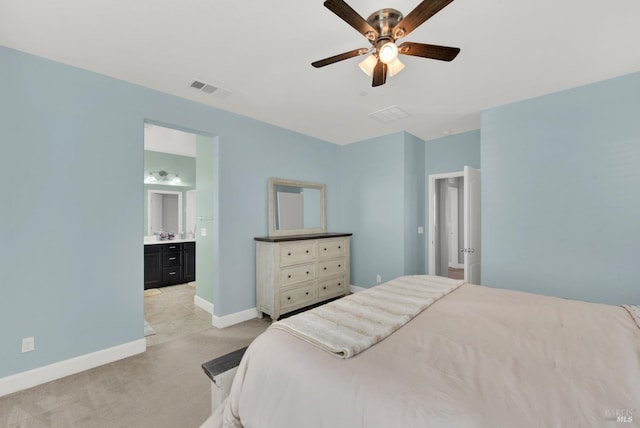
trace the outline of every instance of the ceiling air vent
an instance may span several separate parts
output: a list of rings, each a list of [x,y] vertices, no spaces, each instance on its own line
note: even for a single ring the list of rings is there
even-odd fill
[[[391,106],[375,112],[369,114],[370,117],[384,123],[392,122],[409,116],[409,114],[397,106]]]
[[[201,90],[206,84],[205,83],[197,81],[194,81],[190,86],[193,88]]]
[[[229,96],[231,92],[208,83],[198,80],[194,80],[190,85],[190,87],[198,90],[207,94],[213,95],[219,98],[225,98]]]

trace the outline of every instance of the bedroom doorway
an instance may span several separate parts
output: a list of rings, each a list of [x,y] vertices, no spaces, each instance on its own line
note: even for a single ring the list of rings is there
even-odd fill
[[[441,174],[429,175],[429,182],[428,208],[429,216],[429,274],[464,280],[471,283],[480,284],[480,262],[481,258],[480,225],[480,171],[470,167],[465,166],[463,171]]]

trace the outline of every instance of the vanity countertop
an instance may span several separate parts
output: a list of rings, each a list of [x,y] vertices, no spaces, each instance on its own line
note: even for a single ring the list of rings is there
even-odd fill
[[[145,236],[144,241],[144,245],[168,244],[175,243],[195,242],[195,238],[188,238],[180,239],[178,238],[170,240],[165,240],[161,241],[154,238],[156,237],[152,237],[152,239],[147,239]]]

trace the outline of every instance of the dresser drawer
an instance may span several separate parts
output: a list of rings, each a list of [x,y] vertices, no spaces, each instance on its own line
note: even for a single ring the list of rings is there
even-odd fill
[[[305,242],[301,243],[280,245],[280,266],[286,266],[311,261],[316,258],[316,246],[314,242]]]
[[[346,279],[345,276],[340,276],[340,277],[323,280],[319,282],[318,292],[318,296],[321,297],[343,293],[346,293],[347,289]]]
[[[281,295],[280,303],[283,308],[289,306],[293,306],[307,302],[312,300],[316,297],[314,292],[315,288],[313,282],[311,284],[282,292]]]
[[[342,273],[346,271],[346,258],[337,259],[319,262],[318,266],[319,272],[320,277]]]
[[[320,258],[332,258],[344,256],[346,255],[345,249],[346,247],[344,239],[334,239],[330,240],[318,241],[318,252]]]
[[[281,269],[280,276],[280,286],[286,286],[307,281],[312,280],[316,278],[316,267],[315,263],[307,263],[309,264],[299,265]]]

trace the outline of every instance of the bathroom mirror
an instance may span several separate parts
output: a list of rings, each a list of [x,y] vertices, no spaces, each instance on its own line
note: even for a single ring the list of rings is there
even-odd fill
[[[325,200],[326,186],[323,184],[272,178],[269,181],[269,236],[275,236],[326,233],[326,204]]]
[[[157,231],[162,231],[173,232],[177,234],[183,233],[182,226],[182,209],[183,205],[182,198],[182,192],[176,191],[154,190],[147,190],[147,229],[146,234],[151,236]]]

